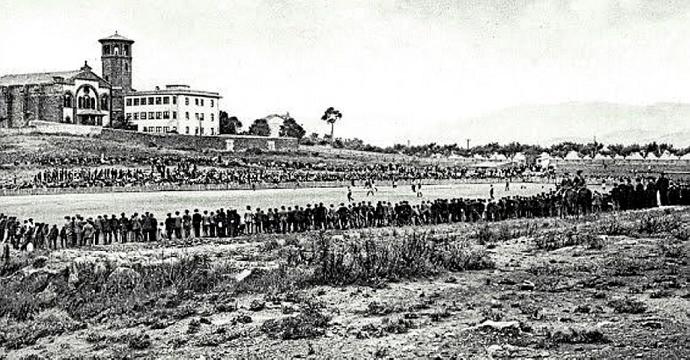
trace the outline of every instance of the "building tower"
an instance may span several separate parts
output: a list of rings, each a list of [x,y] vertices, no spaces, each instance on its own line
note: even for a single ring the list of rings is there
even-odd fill
[[[111,118],[111,126],[116,126],[124,122],[124,95],[132,92],[132,45],[134,41],[126,38],[115,32],[115,34],[99,40],[102,46],[102,77],[112,85],[111,94],[111,107],[112,111]]]

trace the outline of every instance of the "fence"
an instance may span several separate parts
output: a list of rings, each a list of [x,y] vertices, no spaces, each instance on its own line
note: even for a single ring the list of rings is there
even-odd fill
[[[252,184],[191,184],[181,185],[168,184],[164,185],[127,186],[105,187],[52,188],[1,189],[0,196],[54,195],[63,194],[88,194],[138,192],[206,191],[251,190]],[[255,189],[259,190],[270,189],[322,188],[339,188],[350,186],[352,182],[346,181],[322,181],[324,182],[282,183],[255,183]],[[472,179],[428,179],[423,181],[422,185],[446,185],[469,184],[492,184],[506,180],[491,178],[474,178]],[[521,183],[549,183],[544,177],[530,177],[528,178],[516,178],[512,182]],[[411,186],[411,180],[401,180],[396,183],[401,186]],[[392,186],[390,181],[377,182],[377,186]],[[361,180],[358,185],[362,184]]]

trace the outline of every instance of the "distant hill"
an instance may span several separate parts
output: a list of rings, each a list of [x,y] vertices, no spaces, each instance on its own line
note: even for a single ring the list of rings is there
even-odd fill
[[[547,145],[563,141],[589,142],[596,136],[598,141],[606,143],[644,143],[652,141],[672,143],[677,147],[690,146],[690,104],[678,103],[661,103],[645,106],[596,102],[592,103],[569,103],[542,105],[533,105],[508,108],[489,114],[459,121],[457,126],[449,129],[444,140],[464,144],[464,138],[471,138],[473,145],[496,141],[502,143],[514,141]]]

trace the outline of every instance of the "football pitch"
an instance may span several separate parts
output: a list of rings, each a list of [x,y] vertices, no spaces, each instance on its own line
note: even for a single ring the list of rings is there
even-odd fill
[[[0,197],[0,212],[23,219],[33,218],[35,222],[58,224],[63,221],[64,216],[79,214],[86,218],[101,215],[119,215],[124,212],[128,216],[136,212],[140,213],[151,212],[160,220],[169,212],[199,209],[212,211],[220,208],[244,210],[248,204],[254,211],[257,207],[262,209],[301,206],[322,203],[327,207],[331,204],[337,205],[347,202],[347,188],[314,188],[251,190],[209,191],[183,191],[83,194],[37,195]],[[415,205],[423,200],[433,200],[439,198],[489,198],[490,184],[454,184],[452,185],[430,185],[422,187],[422,197],[417,197],[409,186],[400,186],[394,189],[390,186],[382,186],[372,195],[367,196],[367,190],[361,187],[352,188],[354,202],[364,201],[375,203],[379,201],[389,201],[393,203],[405,200]],[[552,189],[552,185],[545,184],[517,183],[510,184],[510,190],[505,191],[505,183],[495,183],[494,197],[498,198],[504,196],[531,195]]]

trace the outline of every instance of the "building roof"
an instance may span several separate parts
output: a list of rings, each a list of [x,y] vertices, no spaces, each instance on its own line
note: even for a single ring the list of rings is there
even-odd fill
[[[22,74],[10,74],[0,77],[0,86],[16,86],[40,84],[48,84],[61,83],[64,81],[70,81],[76,79],[96,81],[103,87],[109,88],[112,86],[105,80],[91,71],[91,67],[85,62],[84,66],[78,70],[55,72],[34,73]]]
[[[134,43],[134,41],[123,36],[118,34],[116,30],[115,34],[112,35],[98,40],[100,41],[98,42],[111,41],[122,41],[132,43]]]
[[[30,84],[47,84],[54,83],[56,76],[65,79],[70,79],[78,75],[82,70],[75,70],[73,71],[51,72],[22,74],[11,74],[0,77],[0,86],[12,86]]]
[[[170,88],[154,90],[136,91],[127,94],[126,97],[148,96],[153,95],[182,95],[203,96],[217,98],[219,99],[223,97],[217,92],[197,90],[191,89],[187,87],[176,87],[174,88]]]

